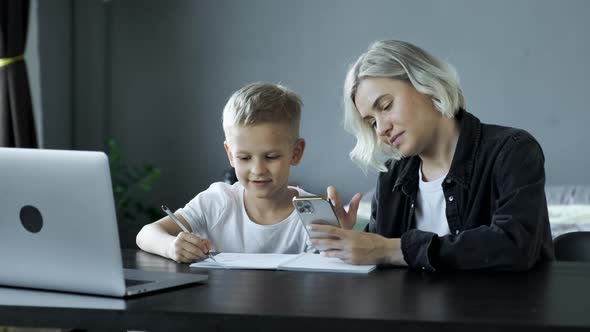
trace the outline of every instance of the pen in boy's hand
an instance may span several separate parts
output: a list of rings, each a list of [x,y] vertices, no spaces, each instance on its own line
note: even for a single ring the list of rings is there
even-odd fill
[[[211,253],[209,250],[208,255],[208,257],[213,261],[217,263],[218,263],[217,261]]]
[[[162,210],[179,226],[184,232],[188,232],[191,233],[188,230],[182,223],[169,209],[164,203],[161,207]],[[217,262],[213,255],[212,256],[211,252],[209,252],[207,253],[209,258],[214,261]]]
[[[161,207],[162,210],[179,226],[184,232],[188,232],[190,233],[187,228],[183,225],[181,221],[177,219],[177,218],[168,208],[164,203]]]

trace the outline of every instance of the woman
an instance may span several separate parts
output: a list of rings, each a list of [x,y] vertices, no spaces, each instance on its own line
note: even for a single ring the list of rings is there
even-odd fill
[[[361,168],[374,167],[380,172],[372,203],[371,221],[363,233],[352,231],[361,194],[354,195],[349,210],[345,211],[335,189],[328,187],[328,195],[334,202],[343,228],[315,225],[312,230],[331,233],[333,239],[313,239],[309,242],[327,256],[338,257],[353,264],[369,264],[373,263],[403,265],[430,271],[441,269],[482,269],[527,270],[539,261],[553,259],[553,248],[544,189],[545,179],[543,151],[535,138],[524,130],[481,123],[478,118],[466,111],[463,95],[454,71],[449,65],[411,44],[399,41],[380,41],[373,44],[349,70],[344,86],[345,128],[357,137],[356,145],[350,155]]]

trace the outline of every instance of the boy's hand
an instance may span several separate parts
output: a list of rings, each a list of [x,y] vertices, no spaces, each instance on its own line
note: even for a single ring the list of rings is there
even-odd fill
[[[211,246],[210,240],[202,238],[191,233],[185,232],[180,232],[168,248],[168,255],[170,259],[180,263],[191,263],[199,259],[206,258]]]
[[[352,229],[356,222],[357,213],[360,202],[362,195],[361,193],[357,193],[354,195],[349,203],[349,207],[348,211],[345,210],[340,199],[335,187],[330,185],[327,189],[327,195],[334,204],[335,211],[338,218],[341,224],[342,228],[347,229]]]

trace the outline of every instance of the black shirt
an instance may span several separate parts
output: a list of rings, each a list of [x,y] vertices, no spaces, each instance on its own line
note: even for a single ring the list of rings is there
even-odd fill
[[[525,270],[542,260],[553,260],[554,255],[544,188],[545,184],[544,157],[541,147],[531,134],[523,130],[481,123],[478,118],[462,109],[456,117],[460,124],[460,134],[449,172],[442,184],[446,205],[446,216],[451,234],[440,237],[436,234],[416,229],[415,208],[418,187],[420,160],[418,156],[403,158],[396,162],[391,160],[386,163],[388,171],[380,173],[372,203],[371,219],[366,230],[391,238],[401,238],[401,245],[404,258],[410,267],[431,271],[438,269],[474,269]]]

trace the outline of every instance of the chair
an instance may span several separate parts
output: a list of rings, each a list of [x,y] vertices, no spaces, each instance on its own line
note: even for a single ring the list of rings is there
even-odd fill
[[[577,232],[564,233],[554,238],[554,245],[556,260],[561,261],[567,261],[590,262],[590,231],[579,231]]]

